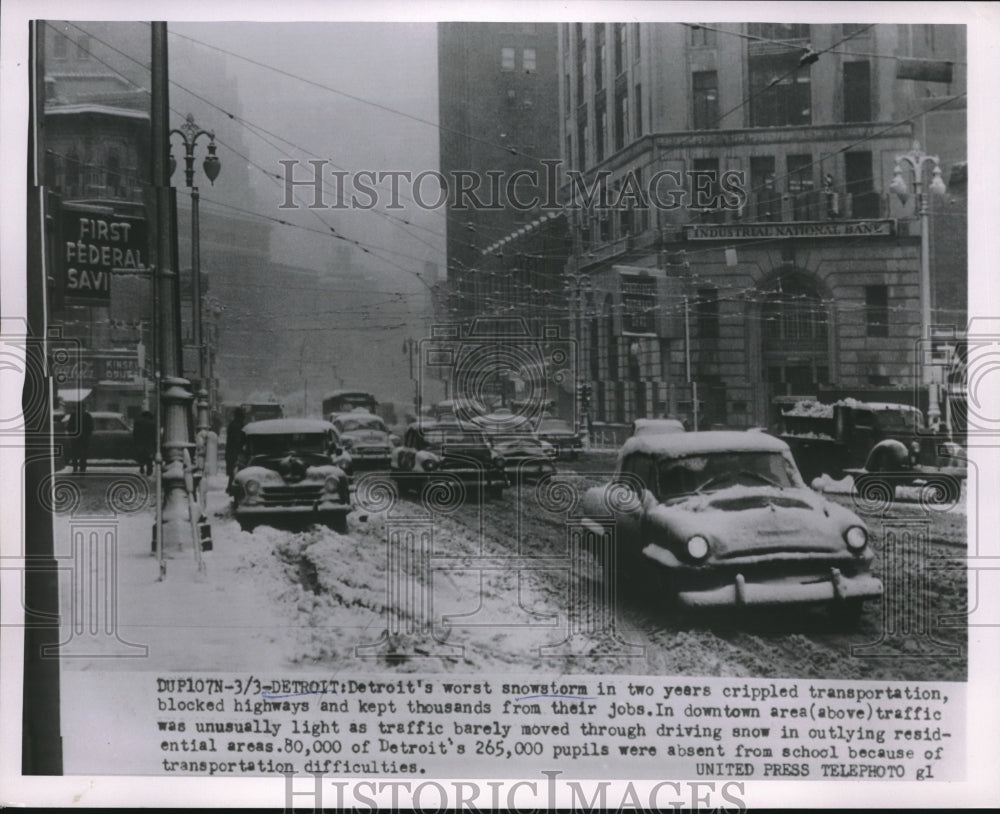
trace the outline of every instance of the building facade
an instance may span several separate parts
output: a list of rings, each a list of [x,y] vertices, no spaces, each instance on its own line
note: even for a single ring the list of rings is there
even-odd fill
[[[938,159],[946,180],[950,163],[965,161],[965,31],[960,26],[560,23],[560,134],[564,171],[561,188],[575,245],[567,269],[575,334],[583,351],[590,415],[599,425],[622,425],[639,416],[676,415],[694,426],[769,426],[782,400],[843,394],[912,403],[921,386],[913,352],[922,332],[920,223],[913,194],[905,203],[890,193],[898,156],[944,129],[951,134]],[[935,290],[966,290],[962,258],[930,258]],[[947,201],[934,201],[930,218],[947,216]],[[950,310],[931,321],[959,321],[963,316]]]

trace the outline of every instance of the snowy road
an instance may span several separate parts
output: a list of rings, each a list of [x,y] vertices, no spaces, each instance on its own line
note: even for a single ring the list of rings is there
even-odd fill
[[[346,536],[321,527],[297,533],[262,526],[248,535],[232,519],[220,479],[213,478],[207,499],[215,544],[200,575],[190,551],[168,561],[167,579],[161,583],[149,549],[152,497],[117,514],[117,618],[119,639],[150,646],[146,657],[129,660],[134,669],[248,669],[308,667],[350,671],[600,673],[729,676],[955,680],[965,679],[966,529],[964,502],[950,511],[930,512],[901,499],[889,519],[866,513],[877,556],[875,571],[887,585],[887,604],[869,603],[857,630],[833,629],[823,611],[714,615],[677,620],[661,609],[648,590],[624,580],[615,592],[599,564],[587,555],[573,557],[568,545],[565,494],[537,495],[533,486],[508,490],[500,500],[453,505],[442,498],[433,514],[424,512],[419,500],[400,499],[390,511],[377,490],[362,490]],[[57,544],[64,557],[71,553],[70,537],[80,518],[106,515],[109,486],[125,469],[58,477],[80,487],[76,507],[57,516]],[[585,488],[613,466],[613,456],[592,454],[565,465],[568,480]],[[73,593],[62,591],[65,623],[72,619]],[[99,660],[84,657],[67,664],[68,669],[88,669]],[[389,539],[400,541],[401,558],[390,557]],[[884,543],[887,530],[896,536],[891,558]],[[833,494],[830,498],[853,507],[850,494]],[[90,650],[106,646],[88,639]]]

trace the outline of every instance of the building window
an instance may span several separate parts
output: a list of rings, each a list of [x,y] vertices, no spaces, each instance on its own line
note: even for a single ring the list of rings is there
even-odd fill
[[[572,102],[572,87],[570,74],[566,73],[564,78],[565,104],[565,115],[570,115]]]
[[[82,60],[89,59],[91,55],[91,41],[89,35],[83,34],[77,41],[77,45],[76,58]]]
[[[641,58],[641,29],[639,23],[633,23],[633,61],[638,62]]]
[[[623,23],[614,23],[614,37],[615,41],[614,46],[614,71],[616,76],[622,73],[625,69],[626,39],[626,25]]]
[[[598,24],[595,31],[596,35],[595,58],[595,88],[599,91],[604,88],[604,84],[606,65],[606,33],[604,24]]]
[[[596,113],[596,125],[595,140],[596,160],[598,163],[603,160],[605,153],[605,135],[607,131],[607,117],[606,106],[602,97],[600,97],[595,105]]]
[[[781,198],[776,189],[775,172],[775,159],[774,156],[750,157],[750,178],[752,199],[755,203],[754,213],[757,221],[778,221],[782,220],[781,203]]]
[[[795,50],[775,54],[767,53],[749,56],[750,97],[751,127],[765,127],[809,124],[811,120],[811,87],[809,66],[799,67],[800,52]]]
[[[513,71],[515,68],[515,49],[513,48],[505,47],[501,49],[501,66],[503,71]]]
[[[818,220],[819,216],[814,187],[812,160],[811,155],[805,154],[787,156],[787,189],[791,199],[792,215],[794,220]]]
[[[583,115],[579,121],[579,125],[578,129],[580,134],[578,141],[578,169],[582,171],[588,167],[587,159],[588,157],[590,134],[586,116],[586,108],[583,108]]]
[[[106,160],[105,181],[105,186],[108,194],[114,197],[119,197],[121,193],[122,179],[120,171],[121,165],[120,158],[117,152],[113,152],[109,153]]]
[[[865,287],[866,313],[866,336],[871,337],[879,337],[884,338],[889,336],[889,319],[888,286],[884,285],[870,285]]]
[[[872,120],[870,65],[868,61],[843,62],[843,89],[844,103],[843,108],[844,122],[866,122]]]
[[[695,47],[714,47],[716,44],[716,31],[701,26],[694,25],[690,27],[690,44]]]
[[[697,298],[695,310],[697,327],[697,334],[699,339],[717,339],[719,335],[719,313],[718,290],[714,288],[703,288],[697,290]]]
[[[629,106],[628,93],[627,89],[622,89],[616,93],[615,102],[615,150],[618,151],[624,148],[625,144],[629,141],[628,131],[629,121]]]
[[[634,97],[635,119],[635,138],[639,138],[644,133],[642,117],[642,87],[640,83],[635,86]]]
[[[80,181],[82,169],[81,163],[78,152],[74,148],[69,154],[66,161],[66,191],[67,195],[74,195],[80,193]]]
[[[587,81],[588,65],[586,42],[579,39],[577,47],[577,103],[582,104],[585,98]]]
[[[865,218],[878,218],[880,213],[879,196],[874,190],[873,165],[871,152],[859,152],[845,152],[846,191],[849,197],[851,217],[856,219]]]
[[[692,73],[693,103],[693,129],[698,130],[718,129],[719,121],[718,96],[718,80],[716,71],[700,71]]]
[[[762,309],[765,350],[779,350],[784,347],[781,343],[792,341],[807,346],[813,343],[825,343],[827,336],[827,314],[822,302],[814,288],[804,281],[794,277],[782,279],[768,294]]]
[[[536,71],[536,49],[524,49],[522,54],[523,68],[526,73],[532,73]]]
[[[565,152],[565,160],[568,164],[572,162],[574,158],[572,146],[573,143],[572,138],[572,133],[567,133],[566,137]]]

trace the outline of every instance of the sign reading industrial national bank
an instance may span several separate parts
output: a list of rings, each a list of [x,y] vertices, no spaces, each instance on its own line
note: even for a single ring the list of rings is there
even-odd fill
[[[147,225],[145,219],[64,205],[61,217],[62,269],[63,294],[66,302],[106,307],[111,302],[111,279],[115,271],[144,271],[147,267],[145,262],[148,245]]]
[[[797,222],[764,223],[700,224],[692,224],[684,226],[685,240],[741,240],[791,238],[887,237],[895,234],[895,220],[891,219],[873,220],[819,221]]]

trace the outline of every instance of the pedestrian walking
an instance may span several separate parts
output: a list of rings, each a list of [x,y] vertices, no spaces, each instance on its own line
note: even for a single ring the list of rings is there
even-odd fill
[[[93,417],[81,404],[77,404],[71,414],[68,429],[68,434],[70,438],[70,461],[74,473],[85,473],[87,468],[87,461],[89,454],[89,446],[94,427]]]
[[[244,439],[243,428],[246,422],[245,411],[241,408],[236,408],[232,419],[228,425],[226,433],[225,453],[226,467],[228,479],[227,492],[231,489],[238,459],[243,447]]]
[[[153,413],[145,409],[137,418],[133,427],[133,433],[134,455],[140,467],[140,472],[145,475],[153,475],[153,462],[155,457],[157,444],[155,420]]]

